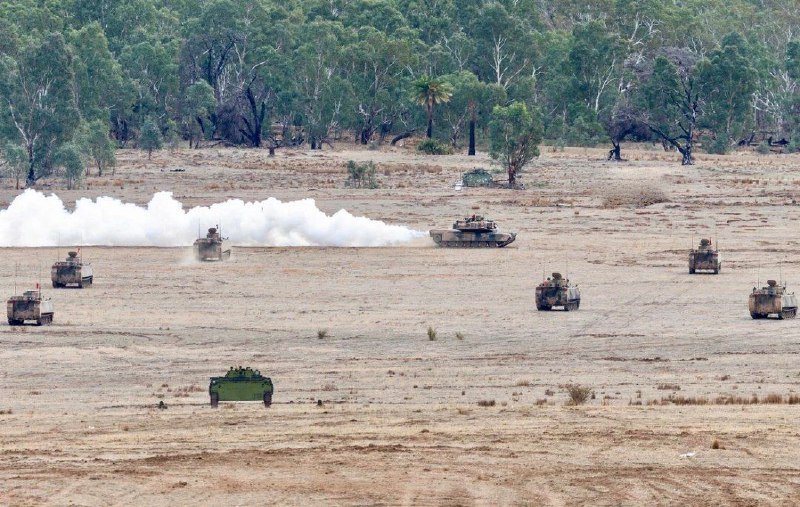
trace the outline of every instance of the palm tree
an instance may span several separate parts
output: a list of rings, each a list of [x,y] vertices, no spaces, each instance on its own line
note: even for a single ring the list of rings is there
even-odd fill
[[[427,116],[427,137],[432,138],[433,115],[434,107],[439,104],[445,103],[449,101],[452,95],[453,87],[449,82],[443,79],[425,75],[421,77],[413,82],[414,96],[415,101],[426,108]]]

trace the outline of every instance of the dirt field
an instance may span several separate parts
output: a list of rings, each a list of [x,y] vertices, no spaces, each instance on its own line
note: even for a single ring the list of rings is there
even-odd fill
[[[156,153],[151,162],[137,152],[121,151],[115,176],[89,178],[84,190],[50,188],[71,205],[77,197],[111,195],[144,205],[156,190],[171,190],[187,207],[230,199],[313,198],[326,213],[340,209],[421,230],[449,226],[455,216],[475,212],[493,216],[504,230],[520,232],[516,242],[502,250],[436,249],[428,239],[392,248],[235,248],[230,263],[192,263],[189,249],[86,248],[83,255],[94,264],[95,284],[90,290],[47,290],[57,306],[54,325],[42,328],[0,326],[0,505],[141,505],[353,504],[364,505],[791,505],[800,499],[800,404],[715,404],[717,396],[786,400],[800,393],[800,320],[751,320],[746,297],[757,281],[782,276],[791,288],[800,287],[799,156],[736,154],[724,157],[702,156],[695,167],[680,167],[677,156],[647,147],[625,149],[629,163],[605,163],[603,150],[570,149],[554,154],[549,148],[523,179],[528,190],[452,189],[461,171],[489,165],[485,157],[421,157],[405,149],[348,151],[277,153],[215,149]],[[258,367],[276,383],[275,403],[208,406],[208,376],[223,374],[232,364]],[[17,264],[19,287],[47,277],[57,249],[4,249],[0,273],[1,294],[12,295]],[[578,312],[536,312],[533,300],[534,286],[550,271],[566,272],[582,288],[583,300]],[[720,241],[724,268],[718,277],[687,274],[687,248],[706,234]],[[346,160],[375,160],[380,190],[344,189]],[[624,202],[661,192],[669,201],[639,208],[606,206],[608,198]],[[584,405],[568,406],[567,384],[589,386],[595,395]],[[679,396],[711,401],[706,405],[682,405],[665,401]],[[5,181],[0,197],[4,208],[17,193]],[[436,341],[428,340],[427,327],[436,329]]]

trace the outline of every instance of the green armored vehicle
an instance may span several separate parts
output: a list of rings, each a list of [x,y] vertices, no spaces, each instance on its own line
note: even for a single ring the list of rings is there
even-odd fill
[[[231,367],[224,377],[211,377],[209,386],[210,402],[212,407],[218,406],[219,401],[263,401],[264,405],[268,407],[272,404],[273,386],[270,378],[262,376],[260,372],[249,367],[244,368],[240,367],[235,368]]]
[[[770,315],[776,315],[778,319],[791,319],[795,318],[797,311],[797,299],[794,293],[786,293],[786,286],[779,286],[775,280],[767,280],[767,286],[760,289],[754,287],[749,297],[749,311],[753,319],[761,319],[766,318]]]
[[[516,233],[498,233],[496,223],[492,220],[486,219],[481,216],[473,215],[455,221],[451,230],[430,230],[429,233],[433,240],[440,247],[482,248],[503,247],[515,241]]]
[[[51,269],[51,278],[53,288],[62,288],[71,285],[81,288],[91,286],[93,282],[93,272],[91,264],[82,262],[82,258],[78,258],[78,253],[74,251],[70,251],[65,261],[58,261],[54,263]]]
[[[226,249],[225,238],[223,238],[217,228],[209,228],[205,238],[200,238],[195,241],[193,246],[196,259],[200,261],[221,261],[230,258],[231,253],[230,249]]]
[[[38,325],[49,325],[53,322],[54,306],[52,300],[43,298],[37,284],[37,290],[26,291],[20,296],[13,296],[7,302],[7,315],[9,325],[22,325],[27,321],[33,321]]]
[[[699,248],[690,250],[689,261],[689,273],[694,274],[698,271],[707,271],[717,275],[721,269],[721,262],[719,252],[712,245],[710,240],[705,238],[700,241]]]
[[[581,298],[580,291],[576,285],[570,284],[569,280],[562,277],[560,273],[554,272],[551,277],[544,281],[536,287],[535,297],[537,310],[542,311],[548,311],[555,307],[561,307],[566,311],[578,310]]]

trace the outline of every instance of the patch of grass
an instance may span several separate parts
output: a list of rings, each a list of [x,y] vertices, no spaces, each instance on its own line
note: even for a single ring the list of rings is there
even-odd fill
[[[429,326],[427,332],[428,337],[429,341],[435,341],[437,338],[437,333],[435,329],[431,326]]]
[[[0,410],[0,415],[11,415],[13,414],[13,410],[9,408],[9,409]]]
[[[319,340],[325,339],[328,335],[328,330],[326,329],[319,329],[317,332],[317,336]]]
[[[481,400],[477,402],[478,406],[483,407],[493,407],[496,405],[496,401],[494,399],[490,400]]]
[[[650,186],[622,186],[607,190],[603,197],[603,208],[615,208],[626,207],[641,208],[650,206],[658,203],[669,202],[669,198],[665,192],[658,188]]]
[[[372,189],[379,188],[375,177],[376,168],[375,165],[372,161],[360,164],[350,159],[347,164],[348,179],[345,182],[345,186],[351,188],[365,188]]]
[[[531,384],[531,382],[527,380],[518,380],[514,385],[517,387],[529,387]]]
[[[546,397],[547,396],[553,396],[555,395],[555,391],[551,389],[547,388],[544,393]]]
[[[459,340],[464,340],[464,334],[460,332],[456,332],[455,335],[455,337]]]
[[[579,385],[581,384],[571,384],[566,386],[567,392],[570,398],[568,404],[577,406],[583,404],[588,400],[592,393],[592,391],[590,387]]]
[[[716,449],[720,449],[720,444],[718,440],[716,439],[712,440],[711,449],[718,450]]]
[[[664,390],[677,391],[681,390],[681,386],[677,384],[663,383],[662,384],[658,384],[656,387],[657,390]]]
[[[327,383],[322,387],[322,391],[336,391],[337,389],[336,385],[332,383]]]

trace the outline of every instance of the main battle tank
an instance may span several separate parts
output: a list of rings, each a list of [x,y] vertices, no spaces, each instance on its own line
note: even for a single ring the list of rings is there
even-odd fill
[[[503,233],[497,232],[497,227],[495,222],[480,216],[473,215],[463,219],[459,219],[454,222],[452,230],[430,230],[429,234],[437,245],[443,247],[483,248],[494,247],[505,247],[516,239],[516,233]]]
[[[717,275],[721,269],[721,262],[718,250],[713,248],[710,240],[705,238],[700,241],[699,248],[691,250],[689,256],[689,273],[694,274],[698,271],[709,271]]]
[[[224,377],[211,377],[209,386],[210,402],[211,406],[216,407],[220,401],[263,401],[264,405],[269,407],[272,401],[273,385],[270,378],[262,376],[260,372],[249,367],[244,368],[240,367],[235,368],[231,367]]]
[[[51,269],[51,278],[53,288],[62,288],[70,285],[74,285],[80,288],[91,286],[93,282],[93,272],[91,264],[82,262],[82,258],[78,258],[78,253],[74,251],[70,251],[65,261],[58,261],[54,263]]]
[[[580,291],[576,285],[570,284],[569,279],[564,279],[560,273],[554,272],[552,276],[537,286],[535,295],[537,311],[548,311],[555,307],[560,306],[566,311],[578,310],[580,303]]]
[[[230,249],[226,249],[225,240],[228,238],[223,238],[217,228],[209,228],[206,237],[197,239],[193,244],[195,258],[200,261],[221,261],[229,258],[231,253]]]
[[[775,280],[767,280],[767,286],[760,289],[754,287],[752,292],[749,297],[749,309],[752,319],[759,319],[766,318],[770,315],[776,315],[778,319],[791,318],[795,318],[797,311],[797,299],[794,293],[786,293],[786,286],[779,286]]]
[[[13,296],[7,302],[7,315],[9,325],[22,325],[27,321],[35,321],[36,325],[48,325],[52,323],[54,311],[54,306],[51,300],[43,298],[37,284],[37,290],[26,291],[20,296]]]

